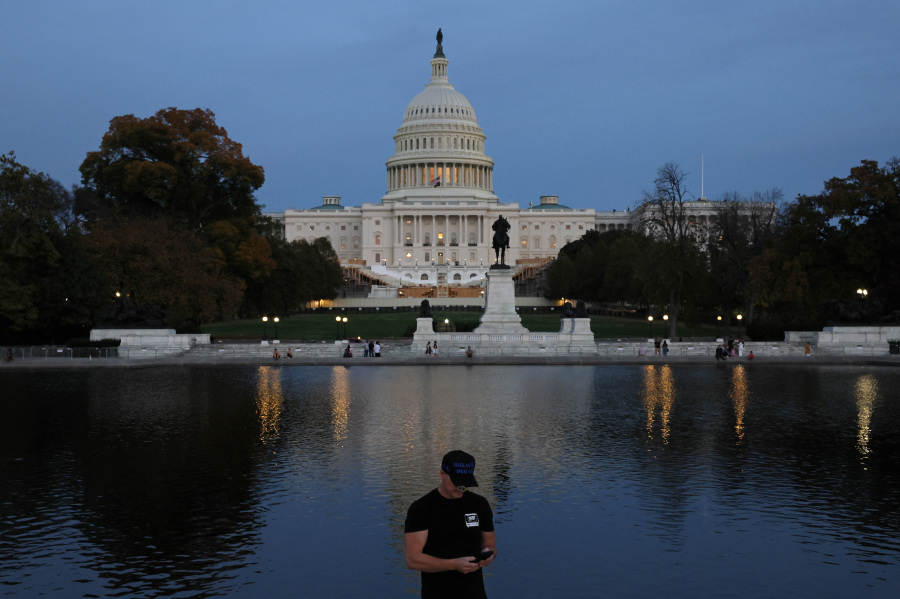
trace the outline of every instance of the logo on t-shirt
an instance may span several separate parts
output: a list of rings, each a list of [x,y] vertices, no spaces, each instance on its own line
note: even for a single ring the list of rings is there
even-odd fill
[[[470,513],[465,515],[465,521],[467,527],[479,527],[479,519],[477,513]]]

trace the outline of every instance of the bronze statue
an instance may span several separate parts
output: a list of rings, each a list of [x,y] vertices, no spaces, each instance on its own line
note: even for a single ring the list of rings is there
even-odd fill
[[[437,33],[436,38],[438,45],[442,45],[443,35],[441,29],[440,27]]]
[[[432,316],[430,305],[429,301],[427,299],[423,299],[420,305],[419,318],[431,318]]]
[[[501,215],[492,225],[492,230],[495,231],[493,238],[493,242],[492,246],[495,251],[496,257],[496,264],[505,267],[505,251],[511,246],[509,245],[510,239],[508,233],[511,228],[510,222]]]

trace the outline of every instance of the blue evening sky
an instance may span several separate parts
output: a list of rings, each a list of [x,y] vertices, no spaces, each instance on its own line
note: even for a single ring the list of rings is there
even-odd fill
[[[324,195],[341,195],[344,206],[379,201],[386,189],[385,161],[393,152],[393,139],[407,104],[429,82],[436,30],[442,26],[451,83],[471,101],[487,138],[486,149],[495,162],[494,191],[504,202],[537,203],[540,195],[558,195],[563,205],[607,211],[636,205],[663,163],[676,162],[687,172],[690,192],[701,195],[701,156],[705,156],[705,197],[716,200],[724,193],[782,188],[786,199],[820,192],[825,179],[845,176],[862,158],[882,162],[900,153],[900,3],[896,0],[816,0],[744,1],[710,0],[406,1],[138,1],[0,0],[0,153],[15,151],[19,161],[68,185],[80,183],[79,166],[88,151],[96,150],[111,118],[129,113],[144,118],[165,107],[212,109],[219,124],[267,174],[257,198],[270,211],[317,206]]]

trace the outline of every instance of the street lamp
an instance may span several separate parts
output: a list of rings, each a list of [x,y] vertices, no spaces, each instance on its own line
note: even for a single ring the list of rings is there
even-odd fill
[[[264,340],[267,340],[267,325],[268,317],[263,315],[262,319],[264,331]]]
[[[865,312],[867,301],[868,290],[860,287],[857,291],[857,292],[861,299],[863,305],[863,309]]]
[[[652,330],[653,316],[648,316],[647,319],[648,319],[649,331],[649,338],[653,338]]]
[[[275,326],[275,339],[279,339],[278,330],[279,317],[274,317],[273,321]]]
[[[346,317],[344,317],[340,320],[343,322],[344,328],[344,338],[347,338],[347,328],[348,318]]]
[[[340,340],[340,329],[341,317],[336,315],[335,319],[337,328],[336,333],[336,340]]]
[[[738,321],[738,325],[739,327],[742,323],[743,316],[740,314],[739,313],[736,317]]]
[[[721,324],[722,318],[721,314],[717,317],[716,335],[717,339],[719,336],[719,332]]]

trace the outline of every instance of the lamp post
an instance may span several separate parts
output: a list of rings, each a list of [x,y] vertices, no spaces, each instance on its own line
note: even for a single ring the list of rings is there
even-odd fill
[[[278,330],[279,317],[274,317],[273,321],[275,326],[275,339],[279,339]]]
[[[340,320],[343,322],[344,330],[344,338],[347,338],[347,328],[348,318],[344,317]]]
[[[666,335],[666,328],[665,328],[668,322],[669,318],[668,314],[664,314],[662,318],[663,318],[664,322],[664,330],[663,337],[667,336]]]
[[[740,314],[739,313],[736,317],[736,318],[738,322],[738,327],[740,327],[742,323],[743,316]]]
[[[263,340],[267,340],[267,325],[268,317],[263,315],[262,320],[264,332]]]
[[[653,316],[648,316],[647,319],[648,319],[649,331],[649,338],[653,338],[652,330]]]
[[[857,293],[861,299],[863,312],[865,311],[867,306],[867,300],[868,290],[863,288],[858,288]]]
[[[717,339],[719,336],[719,332],[721,324],[722,318],[721,314],[717,317],[716,335]]]
[[[336,316],[335,318],[337,330],[336,331],[336,340],[340,340],[340,328],[341,318],[340,316]]]

